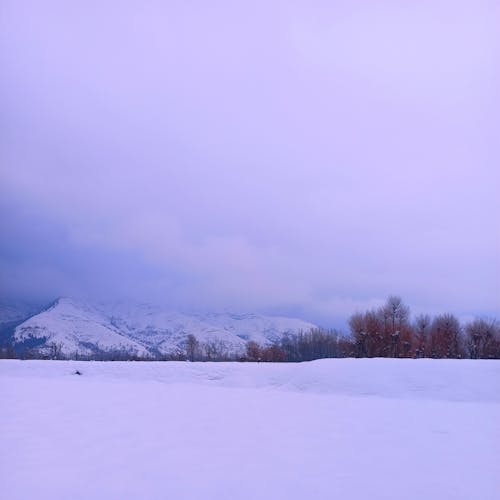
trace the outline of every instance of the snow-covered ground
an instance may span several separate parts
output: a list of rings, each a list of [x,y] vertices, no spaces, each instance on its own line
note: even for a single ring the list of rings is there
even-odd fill
[[[500,361],[424,360],[339,359],[298,364],[78,362],[0,360],[0,427],[2,447],[0,454],[0,488],[2,498],[11,499],[291,499],[498,500],[500,496]]]

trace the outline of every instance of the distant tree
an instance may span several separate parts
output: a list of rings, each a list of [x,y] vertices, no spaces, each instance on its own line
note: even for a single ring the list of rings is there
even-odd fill
[[[498,349],[498,325],[495,320],[476,319],[465,325],[466,343],[469,356],[473,359],[490,358],[496,358],[499,356]]]
[[[262,349],[257,342],[253,341],[249,341],[247,344],[246,349],[246,354],[249,361],[261,361],[262,357]]]
[[[286,361],[295,362],[300,361],[300,355],[298,349],[297,335],[292,335],[288,333],[282,337],[280,342],[280,346],[284,353],[285,353],[285,357]]]
[[[365,322],[365,314],[357,312],[350,316],[349,325],[352,337],[353,337],[356,350],[356,357],[364,357],[368,355],[368,349],[367,334]]]
[[[334,358],[339,356],[338,341],[341,335],[335,330],[326,330],[318,328],[311,330],[309,334],[313,348],[313,353],[315,357],[322,358]]]
[[[389,321],[389,326],[392,331],[395,331],[402,328],[402,326],[408,322],[409,314],[409,307],[404,304],[400,296],[390,296],[387,300],[385,305],[382,308],[383,315],[385,319]]]
[[[285,361],[285,353],[280,347],[276,345],[271,346],[266,348],[262,350],[262,361],[273,362],[281,362]]]
[[[314,328],[306,332],[302,331],[294,335],[285,335],[279,344],[280,349],[283,351],[286,361],[298,362],[326,358],[332,358],[341,356],[341,341],[342,343],[342,349],[346,349],[350,356],[354,356],[356,352],[353,341],[343,336],[335,330],[327,330],[319,328]]]
[[[367,357],[386,357],[390,355],[390,343],[386,334],[382,317],[379,310],[370,310],[365,313],[365,326],[367,337]]]
[[[6,345],[0,348],[0,359],[12,359],[16,358],[14,349],[11,343]]]
[[[430,338],[430,355],[435,358],[456,358],[463,357],[463,350],[461,334],[461,327],[457,318],[451,314],[443,314],[435,317],[431,325]]]
[[[52,342],[47,346],[48,350],[48,355],[46,356],[50,359],[57,360],[64,359],[62,352],[63,344],[61,343]]]
[[[205,355],[205,359],[208,361],[217,361],[227,359],[228,354],[224,345],[220,340],[211,340],[206,342],[202,345],[202,349]]]
[[[193,334],[189,334],[186,339],[186,356],[188,360],[193,361],[197,360],[199,356],[199,343],[197,339]]]
[[[430,315],[422,314],[416,317],[414,325],[415,356],[415,357],[419,358],[427,356],[427,351],[429,340],[430,330],[431,324],[431,320]]]
[[[405,305],[399,296],[390,296],[387,300],[385,304],[379,311],[384,323],[384,328],[382,338],[382,342],[384,345],[384,352],[377,355],[387,355],[391,357],[398,357],[408,355],[411,348],[411,330],[409,327],[409,307]]]
[[[356,345],[352,337],[343,335],[338,338],[337,343],[338,357],[343,358],[349,358],[356,357],[357,354]]]

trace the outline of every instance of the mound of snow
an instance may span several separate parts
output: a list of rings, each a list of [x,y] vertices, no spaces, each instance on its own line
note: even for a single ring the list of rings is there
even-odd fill
[[[0,475],[2,497],[7,499],[74,500],[146,499],[263,500],[359,500],[366,499],[401,500],[497,500],[500,451],[498,440],[500,361],[362,359],[358,360],[326,360],[300,364],[152,362],[73,362],[0,360],[0,389],[2,393]]]
[[[297,363],[176,362],[97,362],[75,361],[36,361],[4,360],[0,366],[0,375],[57,379],[69,377],[77,370],[83,373],[86,378],[111,381],[158,382],[166,384],[190,383],[235,388],[258,388],[279,389],[296,392],[360,396],[372,396],[402,399],[431,399],[435,400],[500,402],[500,362],[480,360],[386,359],[326,359],[309,362]]]

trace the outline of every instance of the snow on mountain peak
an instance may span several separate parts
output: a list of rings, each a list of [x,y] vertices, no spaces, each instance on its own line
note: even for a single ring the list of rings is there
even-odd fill
[[[312,329],[315,325],[301,320],[284,317],[273,317],[255,314],[215,313],[201,313],[191,314],[169,311],[159,306],[146,303],[108,302],[92,303],[69,297],[60,297],[48,308],[17,326],[14,333],[15,342],[19,344],[41,346],[58,345],[63,354],[70,355],[77,353],[87,355],[97,351],[119,350],[146,356],[150,354],[169,354],[183,349],[188,335],[193,335],[202,343],[216,343],[229,353],[243,353],[247,342],[251,340],[263,345],[268,345],[286,334],[295,334]]]

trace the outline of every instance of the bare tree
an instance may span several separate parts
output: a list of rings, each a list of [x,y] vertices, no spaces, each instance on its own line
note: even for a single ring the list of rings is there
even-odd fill
[[[193,334],[189,334],[186,339],[186,355],[188,360],[193,361],[197,360],[199,356],[199,343],[197,339]]]
[[[248,341],[246,348],[246,351],[247,357],[249,361],[261,361],[262,357],[262,349],[257,342],[252,341]]]
[[[365,313],[365,327],[367,338],[367,357],[383,357],[391,355],[389,349],[390,345],[385,338],[384,324],[379,311],[375,310],[370,310]]]
[[[430,315],[422,314],[416,317],[414,326],[415,336],[415,356],[420,358],[421,357],[426,357],[430,331],[431,324],[431,320]]]
[[[495,320],[476,319],[465,325],[466,343],[469,355],[472,359],[489,358],[493,358],[497,356],[496,348],[498,333],[498,326]]]
[[[285,352],[277,345],[273,345],[262,350],[262,360],[269,362],[281,362],[285,361]]]
[[[207,361],[217,361],[227,359],[228,354],[224,345],[222,341],[218,340],[212,340],[205,342],[202,346]]]
[[[384,309],[390,320],[393,332],[397,329],[401,329],[404,324],[407,323],[409,316],[409,307],[404,304],[400,296],[390,296],[387,300]]]
[[[48,359],[57,360],[64,359],[62,352],[63,344],[61,343],[52,342],[48,344],[47,345],[47,357]]]
[[[462,357],[463,353],[461,338],[461,327],[457,318],[451,314],[443,314],[435,317],[431,325],[430,340],[430,353],[432,357],[439,358],[457,358]]]
[[[349,323],[350,330],[356,346],[356,356],[361,357],[367,356],[368,347],[367,344],[367,335],[365,321],[365,314],[357,312],[350,316]]]
[[[409,307],[405,305],[400,296],[389,296],[385,305],[381,308],[379,312],[384,322],[383,344],[389,348],[389,353],[383,353],[392,357],[398,357],[408,351],[411,346],[411,335],[409,329]],[[403,346],[403,353],[401,347],[401,346]]]

